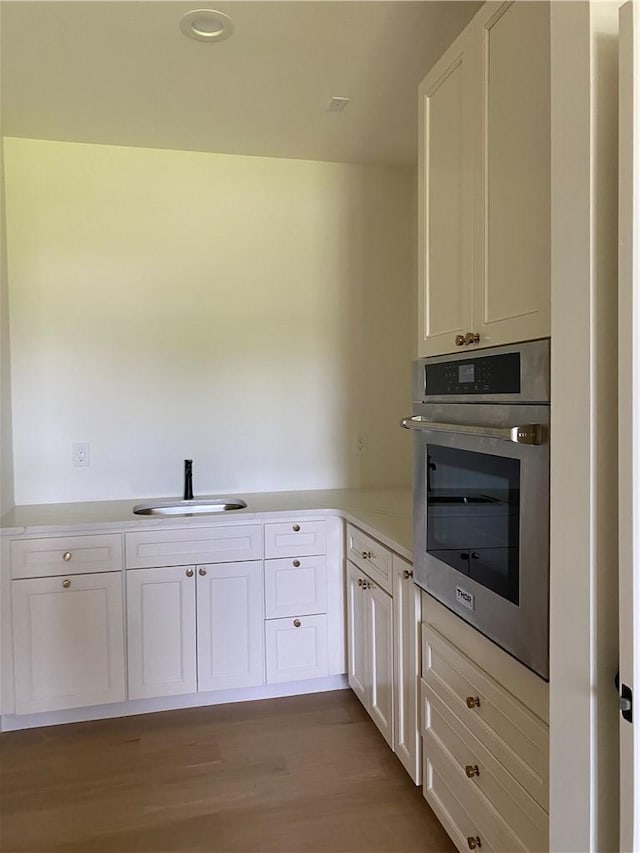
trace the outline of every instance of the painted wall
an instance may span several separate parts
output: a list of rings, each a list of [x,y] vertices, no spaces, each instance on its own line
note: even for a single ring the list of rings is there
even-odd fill
[[[8,309],[8,281],[6,261],[5,201],[4,186],[4,151],[2,138],[0,136],[0,514],[11,508],[14,502],[13,456],[12,439],[10,372],[9,318]]]
[[[170,495],[181,492],[183,458],[194,458],[196,494],[410,483],[410,439],[397,427],[409,404],[409,370],[413,338],[411,317],[414,172],[405,169],[13,139],[5,139],[15,480],[17,504]],[[71,443],[90,442],[90,468],[72,468]],[[367,455],[353,455],[354,437],[366,436]]]

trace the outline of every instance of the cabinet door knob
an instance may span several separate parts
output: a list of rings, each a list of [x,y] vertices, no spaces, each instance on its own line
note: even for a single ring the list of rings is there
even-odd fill
[[[293,622],[294,626],[297,628],[301,627],[301,623],[300,619],[295,618]]]
[[[67,589],[68,588],[71,586],[71,582],[69,579],[65,579],[62,583],[63,588]]]
[[[205,576],[207,573],[206,569],[202,567],[198,569],[200,577],[201,576]]]
[[[72,553],[68,551],[67,551],[63,553],[62,557],[64,561],[69,562],[72,558]]]
[[[470,850],[479,849],[482,847],[481,840],[479,836],[473,837],[467,837],[467,842]]]
[[[480,342],[480,337],[478,333],[471,332],[467,332],[464,338],[464,344],[467,345],[476,344]]]
[[[465,336],[464,336],[460,334],[455,336],[455,345],[458,346],[463,346],[465,343]]]
[[[477,764],[475,765],[465,765],[465,772],[468,778],[472,778],[475,776],[479,776],[480,772]]]
[[[192,578],[194,574],[194,570],[190,568],[186,570],[186,576],[190,578],[191,576]]]
[[[466,704],[469,709],[474,709],[472,708],[480,707],[480,701],[479,697],[472,697],[470,696],[466,698]]]
[[[300,530],[300,525],[298,524],[293,524],[292,526],[292,530],[295,532],[299,532]]]
[[[295,559],[294,561],[293,559],[293,566],[297,568],[298,567],[300,567],[300,560]]]
[[[413,570],[403,570],[403,577],[406,581],[407,580],[413,577]]]
[[[363,551],[362,550],[361,555],[363,559],[371,559],[373,555],[371,551]]]
[[[363,579],[359,577],[357,582],[359,587],[363,587],[364,583]]]

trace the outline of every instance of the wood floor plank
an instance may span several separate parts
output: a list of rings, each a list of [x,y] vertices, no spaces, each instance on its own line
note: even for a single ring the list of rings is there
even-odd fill
[[[175,711],[2,734],[1,743],[0,784],[0,849],[5,853],[297,853],[449,853],[455,847],[351,691],[336,692]]]

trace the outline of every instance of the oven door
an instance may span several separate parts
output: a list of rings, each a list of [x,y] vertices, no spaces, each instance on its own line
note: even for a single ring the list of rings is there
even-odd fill
[[[418,404],[403,425],[414,431],[414,576],[417,584],[541,676],[548,679],[549,458],[549,406]]]

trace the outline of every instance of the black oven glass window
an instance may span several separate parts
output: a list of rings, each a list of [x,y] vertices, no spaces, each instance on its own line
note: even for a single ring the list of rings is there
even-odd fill
[[[435,445],[428,445],[426,465],[427,517],[427,552],[433,556],[515,604],[519,601],[520,460]]]

